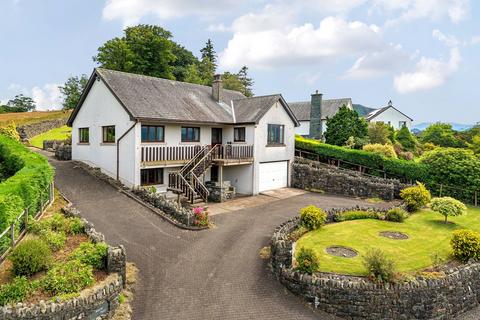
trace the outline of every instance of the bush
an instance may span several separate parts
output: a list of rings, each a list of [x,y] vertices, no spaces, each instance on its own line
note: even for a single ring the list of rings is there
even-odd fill
[[[367,270],[367,274],[374,279],[381,282],[393,282],[395,275],[395,266],[393,261],[386,256],[384,252],[379,249],[370,249],[363,257],[363,264]]]
[[[64,264],[59,264],[47,272],[46,276],[42,280],[42,288],[47,292],[53,295],[59,295],[79,292],[85,288],[93,284],[94,281],[93,270],[92,266],[83,263],[77,260],[71,260]]]
[[[84,232],[84,226],[80,218],[76,217],[70,217],[68,218],[63,215],[59,213],[56,213],[50,217],[42,219],[38,221],[32,221],[29,227],[29,231],[35,234],[40,235],[44,232],[48,231],[59,232],[66,234],[78,234]]]
[[[308,139],[300,137],[296,137],[296,148],[312,152],[324,157],[337,159],[377,170],[384,170],[390,175],[398,177],[402,177],[407,180],[418,181],[426,181],[427,179],[428,167],[424,164],[416,163],[416,162],[397,159],[387,158],[379,154],[368,152],[361,150],[354,150],[326,144],[312,139]],[[370,170],[370,174],[380,174]]]
[[[473,259],[478,260],[480,257],[480,233],[468,230],[455,230],[452,235],[450,243],[453,251],[453,255],[459,260],[463,262],[468,262],[468,260]]]
[[[450,197],[444,197],[442,198],[434,198],[431,202],[431,208],[432,210],[441,214],[445,217],[445,223],[447,223],[448,216],[458,216],[463,214],[466,212],[467,208],[463,203],[457,200]]]
[[[429,203],[431,199],[431,194],[422,183],[417,183],[417,185],[403,189],[400,193],[401,198],[403,199],[406,205],[407,211],[412,212],[418,211]]]
[[[193,207],[194,221],[194,225],[202,227],[210,225],[209,224],[209,218],[208,213],[204,208],[200,207],[195,207],[194,209]]]
[[[19,142],[0,134],[0,163],[2,163],[3,170],[7,169],[15,174],[10,176],[0,184],[0,229],[4,229],[8,225],[23,211],[25,207],[29,207],[31,215],[38,210],[40,196],[42,195],[44,200],[47,198],[48,188],[53,179],[53,170],[46,158],[31,151]]]
[[[294,242],[298,241],[302,236],[308,232],[308,229],[303,226],[299,226],[299,227],[292,231],[289,235],[289,239],[293,241]]]
[[[13,121],[8,124],[3,126],[0,126],[0,135],[3,135],[8,137],[19,142],[20,138],[18,131],[16,130],[16,126],[14,122]]]
[[[311,205],[300,210],[300,224],[309,230],[314,230],[318,229],[325,223],[327,218],[327,214],[321,209],[315,206]]]
[[[319,267],[318,257],[317,256],[313,250],[308,248],[301,248],[298,253],[296,259],[297,263],[297,267],[296,269],[301,272],[311,274],[317,271]]]
[[[348,211],[336,213],[334,217],[334,221],[339,222],[347,221],[351,220],[370,219],[378,219],[378,214],[373,211],[369,211],[356,210],[352,211]]]
[[[16,247],[8,257],[12,264],[12,270],[15,275],[22,276],[30,276],[38,272],[48,269],[52,261],[52,252],[46,243],[39,239],[30,239],[22,242]]]
[[[392,145],[390,144],[383,144],[385,145],[377,144],[368,144],[363,147],[363,150],[369,152],[376,153],[384,156],[388,158],[392,158],[396,159],[397,155]]]
[[[36,282],[30,282],[26,277],[22,276],[20,277],[15,277],[10,283],[2,285],[0,288],[0,306],[4,306],[8,304],[16,303],[24,301],[31,293],[34,290]]]
[[[90,242],[84,242],[75,250],[74,250],[69,258],[72,260],[77,260],[83,263],[91,266],[96,269],[104,269],[106,261],[108,246],[104,243],[100,243],[94,244]]]
[[[386,212],[385,218],[387,221],[396,222],[403,222],[407,217],[408,219],[408,213],[404,210],[400,208],[393,208]]]
[[[437,148],[432,151],[426,152],[420,159],[421,163],[428,166],[429,180],[429,187],[435,194],[439,193],[441,184],[459,188],[460,189],[447,188],[448,196],[465,201],[472,201],[474,194],[474,190],[480,190],[480,158],[475,155],[472,150],[447,148]]]
[[[40,233],[40,239],[41,239],[49,246],[51,250],[56,251],[62,249],[65,245],[67,238],[67,236],[62,232],[56,232],[49,230],[45,230]]]
[[[416,151],[416,146],[417,142],[415,138],[407,127],[402,127],[396,134],[396,139],[402,146],[405,151]]]

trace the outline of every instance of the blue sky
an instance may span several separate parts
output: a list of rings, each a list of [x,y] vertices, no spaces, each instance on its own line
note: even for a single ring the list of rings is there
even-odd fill
[[[92,59],[98,47],[107,40],[121,35],[124,27],[138,23],[158,24],[171,31],[175,40],[196,54],[208,38],[212,39],[219,54],[220,69],[236,72],[243,64],[248,65],[255,81],[254,94],[282,93],[287,101],[308,100],[311,93],[318,89],[327,98],[351,97],[354,102],[377,108],[385,105],[391,99],[395,106],[415,119],[416,123],[427,121],[451,121],[463,123],[474,123],[480,120],[480,107],[477,102],[480,79],[480,2],[471,0],[260,0],[67,0],[1,0],[0,5],[0,42],[2,46],[0,64],[0,100],[5,101],[20,92],[34,97],[40,109],[60,108],[60,97],[57,87],[71,75],[90,74],[95,65]]]

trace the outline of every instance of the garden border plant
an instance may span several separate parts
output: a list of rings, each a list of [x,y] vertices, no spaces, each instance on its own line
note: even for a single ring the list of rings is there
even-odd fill
[[[452,247],[457,248],[456,255],[470,262],[457,266],[449,266],[438,278],[422,273],[402,279],[396,279],[390,261],[385,265],[382,253],[372,253],[375,257],[368,262],[372,278],[321,272],[314,272],[311,267],[322,263],[321,260],[311,262],[314,254],[306,254],[307,265],[293,265],[294,243],[301,235],[291,236],[302,228],[304,233],[308,231],[302,226],[301,218],[298,216],[285,222],[275,229],[271,242],[271,266],[279,281],[291,291],[307,300],[315,307],[338,316],[350,319],[387,319],[408,318],[423,319],[452,318],[479,305],[480,293],[480,263],[474,260],[480,255],[480,234],[463,230],[456,231],[457,235],[452,238]],[[395,208],[380,210],[356,208],[327,210],[327,224],[342,221],[353,219],[384,219],[388,211],[399,210]],[[397,280],[396,282],[383,282]]]

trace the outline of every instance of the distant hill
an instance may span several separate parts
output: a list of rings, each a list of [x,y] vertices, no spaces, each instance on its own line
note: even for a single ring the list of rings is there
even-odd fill
[[[5,125],[13,121],[17,126],[35,123],[49,120],[65,118],[69,117],[72,111],[59,111],[36,111],[32,112],[12,113],[8,113],[0,114],[0,126]]]
[[[455,131],[465,131],[473,127],[475,125],[464,124],[454,123],[450,123]],[[412,131],[415,132],[420,132],[424,130],[434,122],[423,122],[425,123],[416,124],[412,126]]]
[[[370,108],[360,104],[352,104],[353,109],[362,117],[367,115],[377,109]]]

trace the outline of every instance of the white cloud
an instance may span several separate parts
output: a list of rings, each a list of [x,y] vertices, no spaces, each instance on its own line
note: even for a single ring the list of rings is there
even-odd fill
[[[402,94],[431,89],[443,85],[446,81],[448,77],[458,70],[461,59],[460,51],[455,47],[450,49],[450,56],[448,61],[438,59],[422,57],[418,63],[417,63],[413,72],[406,73],[402,73],[394,78],[394,86],[397,91]]]
[[[447,17],[453,22],[456,23],[466,18],[469,13],[470,5],[470,0],[373,0],[373,8],[377,9],[383,12],[389,13],[397,17],[388,21],[387,20],[387,25],[395,25],[402,21],[405,21],[417,19],[427,19],[438,20]]]
[[[480,36],[473,36],[471,39],[470,43],[473,45],[480,44]]]
[[[107,0],[106,4],[103,10],[103,18],[107,20],[114,20],[119,19],[123,21],[124,25],[132,25],[138,23],[141,18],[148,15],[153,15],[163,19],[169,19],[188,16],[212,16],[230,10],[239,3],[233,0],[224,0],[220,1],[216,0]]]
[[[432,31],[432,36],[445,44],[446,46],[451,47],[457,47],[461,44],[459,40],[455,37],[451,35],[446,35],[437,29],[436,29]]]
[[[383,42],[376,26],[370,26],[362,22],[356,21],[350,22],[338,17],[327,17],[322,20],[318,28],[309,23],[297,26],[291,24],[292,19],[288,12],[284,12],[268,6],[259,14],[251,13],[236,19],[232,25],[233,35],[226,48],[220,55],[220,66],[224,68],[234,68],[245,64],[254,67],[269,67],[285,65],[298,65],[310,63],[317,63],[329,59],[334,59],[344,56],[349,56],[379,50],[384,46]]]
[[[404,51],[400,45],[393,45],[391,44],[381,51],[370,52],[363,55],[355,61],[354,65],[347,71],[345,77],[353,79],[361,79],[377,77],[393,73],[406,64],[410,58],[408,54]]]
[[[344,14],[347,13],[353,9],[365,4],[369,0],[324,0],[320,1],[316,0],[297,0],[293,1],[289,0],[280,0],[275,3],[285,6],[288,6],[292,8],[313,10],[324,13]]]
[[[34,87],[31,91],[31,95],[36,104],[36,110],[44,111],[45,110],[54,110],[61,109],[62,105],[62,95],[58,87],[60,84],[46,84],[42,87]]]

